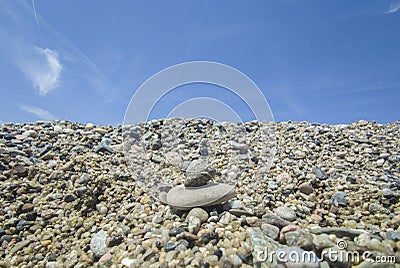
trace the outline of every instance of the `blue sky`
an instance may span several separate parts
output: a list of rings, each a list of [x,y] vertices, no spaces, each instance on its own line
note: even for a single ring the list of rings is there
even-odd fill
[[[399,120],[400,72],[400,0],[350,1],[298,1],[292,0],[274,1],[84,1],[4,0],[0,2],[0,120],[4,122],[20,122],[56,119],[117,125],[122,123],[127,106],[136,89],[151,76],[167,67],[189,61],[209,61],[218,62],[234,67],[249,76],[259,87],[268,101],[276,121],[305,121],[325,123],[348,123],[361,119],[373,120],[383,123]],[[179,104],[194,97],[207,97],[218,98],[249,119],[248,108],[218,87],[210,85],[187,85],[168,95],[156,105],[157,110],[151,115],[162,117]]]

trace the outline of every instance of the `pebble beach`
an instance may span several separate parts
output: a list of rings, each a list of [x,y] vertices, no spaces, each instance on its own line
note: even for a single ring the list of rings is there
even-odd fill
[[[381,124],[361,120],[350,124],[333,125],[302,122],[285,122],[269,123],[253,121],[245,123],[240,132],[229,135],[230,123],[216,124],[206,120],[194,119],[183,122],[175,119],[151,121],[131,127],[128,136],[122,126],[101,126],[64,121],[42,121],[20,124],[0,124],[0,267],[251,267],[400,267],[400,122]],[[209,203],[202,199],[202,194],[194,194],[175,205],[176,198],[168,191],[175,186],[197,187],[213,181],[219,187],[233,186],[235,195],[227,187],[221,195],[216,189],[208,197]],[[270,252],[296,253],[300,255],[307,251],[310,259],[297,261],[283,261]],[[360,258],[331,258],[329,252],[349,252]],[[162,129],[166,126],[173,127],[180,126],[175,138]],[[205,156],[209,161],[207,167],[200,171],[196,167]],[[274,138],[261,133],[267,126]],[[140,141],[144,148],[135,147],[134,140]],[[128,145],[131,154],[128,159],[125,152]]]

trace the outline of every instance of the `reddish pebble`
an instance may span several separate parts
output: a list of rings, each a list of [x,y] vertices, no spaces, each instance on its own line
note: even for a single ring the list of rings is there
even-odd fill
[[[99,260],[99,263],[109,260],[111,258],[111,254],[112,253],[108,252],[102,256]]]
[[[281,229],[279,237],[279,242],[281,243],[285,243],[285,233],[292,231],[294,231],[298,228],[297,227],[296,225],[288,225],[286,226],[285,226]]]

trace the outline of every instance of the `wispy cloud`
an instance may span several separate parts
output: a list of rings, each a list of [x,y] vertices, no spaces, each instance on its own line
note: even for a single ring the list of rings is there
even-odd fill
[[[38,90],[39,94],[43,96],[47,95],[50,91],[56,88],[59,84],[60,75],[62,70],[62,65],[56,52],[48,48],[42,48],[35,46],[33,48],[33,53],[32,57],[22,59],[21,57],[16,64],[20,69],[32,82],[34,87]]]
[[[53,120],[57,118],[52,114],[52,113],[47,110],[33,106],[29,105],[21,104],[19,104],[19,108],[24,111],[31,114],[36,115],[38,118],[46,120]]]
[[[400,2],[398,2],[393,4],[392,4],[389,9],[386,13],[387,14],[393,13],[397,12],[400,8]]]

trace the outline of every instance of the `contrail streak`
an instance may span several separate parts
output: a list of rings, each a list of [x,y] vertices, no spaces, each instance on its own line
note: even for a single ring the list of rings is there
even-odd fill
[[[34,13],[37,26],[38,30],[39,28],[39,24],[37,15],[35,6],[34,1],[35,0],[32,0],[32,4]]]

